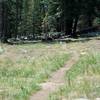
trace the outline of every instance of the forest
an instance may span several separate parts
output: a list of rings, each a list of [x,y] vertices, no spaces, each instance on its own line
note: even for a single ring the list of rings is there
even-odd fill
[[[59,38],[63,36],[68,36],[76,38],[78,36],[83,33],[87,33],[92,31],[92,32],[96,31],[100,29],[100,0],[57,0],[1,0],[0,3],[0,10],[1,8],[0,15],[0,35],[1,39],[3,42],[7,42],[9,38],[15,40],[36,40],[41,39],[46,40],[50,39],[50,40]]]

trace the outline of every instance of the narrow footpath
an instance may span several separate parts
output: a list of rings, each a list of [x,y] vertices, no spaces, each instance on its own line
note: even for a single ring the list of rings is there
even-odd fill
[[[77,52],[78,51],[72,51],[72,56],[69,61],[67,61],[65,65],[63,65],[65,66],[61,68],[52,74],[50,79],[49,79],[44,83],[43,83],[39,85],[43,88],[35,94],[33,94],[30,98],[30,100],[48,100],[48,98],[49,94],[55,91],[63,85],[65,81],[64,77],[66,73],[66,71],[70,69],[79,59],[79,55],[80,56]]]

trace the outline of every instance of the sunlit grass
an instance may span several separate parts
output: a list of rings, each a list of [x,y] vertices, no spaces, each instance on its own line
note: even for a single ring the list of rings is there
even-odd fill
[[[61,99],[68,100],[74,100],[78,98],[88,98],[89,100],[93,100],[97,98],[100,98],[100,52],[95,52],[87,54],[83,56],[82,56],[78,62],[68,71],[66,73],[66,78],[65,76],[66,81],[65,85],[61,87],[58,91],[50,95],[49,100],[63,100]]]
[[[69,56],[70,55],[66,52],[66,48],[62,48],[63,44],[62,45],[62,46],[58,43],[54,44],[44,44],[18,45],[9,46],[4,44],[3,49],[6,51],[0,55],[0,100],[25,100],[32,94],[42,88],[40,87],[39,83],[46,81],[49,77],[50,77],[51,73],[55,71],[64,65],[64,63],[68,60]]]

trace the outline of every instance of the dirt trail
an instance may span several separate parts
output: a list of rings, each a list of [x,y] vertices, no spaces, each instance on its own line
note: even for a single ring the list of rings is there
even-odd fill
[[[68,61],[67,62],[64,67],[60,68],[59,70],[52,74],[51,78],[47,80],[49,81],[46,82],[39,85],[43,88],[40,90],[40,91],[30,97],[30,100],[47,100],[50,93],[54,92],[56,90],[61,86],[63,85],[65,80],[64,81],[64,76],[67,70],[69,70],[73,64],[74,64],[78,61],[79,57],[79,55],[76,51],[72,51],[72,56],[70,60]]]

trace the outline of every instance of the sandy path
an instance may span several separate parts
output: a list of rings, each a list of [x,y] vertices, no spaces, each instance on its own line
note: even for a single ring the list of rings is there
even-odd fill
[[[47,80],[49,81],[46,82],[39,85],[43,88],[35,94],[33,94],[30,98],[30,100],[47,100],[50,93],[54,92],[56,90],[61,86],[63,85],[65,80],[64,81],[64,76],[67,70],[69,70],[73,64],[74,64],[78,61],[79,57],[79,54],[75,51],[73,51],[72,54],[72,56],[70,60],[68,61],[67,62],[64,67],[60,68],[59,70],[52,74],[51,78]]]

